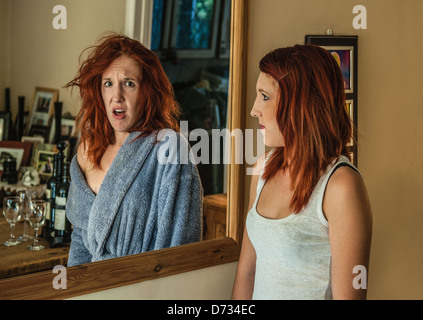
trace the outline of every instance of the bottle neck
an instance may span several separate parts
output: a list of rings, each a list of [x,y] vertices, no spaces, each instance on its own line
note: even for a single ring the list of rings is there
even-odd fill
[[[61,182],[66,183],[68,183],[70,179],[70,172],[69,163],[64,163],[63,168],[63,173],[61,177],[60,178]]]
[[[54,160],[53,171],[52,177],[57,177],[58,173],[58,163],[59,162],[55,161]]]

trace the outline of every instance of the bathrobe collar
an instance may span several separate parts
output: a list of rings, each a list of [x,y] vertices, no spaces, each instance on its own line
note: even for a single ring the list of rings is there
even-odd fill
[[[128,190],[141,169],[146,159],[150,153],[156,140],[156,135],[152,134],[144,138],[139,138],[133,141],[139,134],[139,132],[132,132],[127,138],[115,157],[102,183],[98,193],[91,208],[89,218],[87,231],[89,240],[90,249],[95,261],[95,256],[104,256],[104,246],[122,202]]]

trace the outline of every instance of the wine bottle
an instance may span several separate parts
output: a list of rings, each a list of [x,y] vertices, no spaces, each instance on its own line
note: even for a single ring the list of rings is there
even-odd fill
[[[52,176],[48,179],[46,187],[46,216],[45,229],[48,235],[54,236],[54,232],[55,200],[56,190],[57,186],[60,181],[61,170],[59,167],[59,155],[55,153],[53,164],[53,172]]]
[[[54,221],[55,237],[62,238],[66,238],[70,236],[71,232],[71,225],[69,221],[66,216],[66,205],[69,187],[70,185],[70,163],[66,161],[63,165],[63,171],[62,178],[56,189],[55,202],[55,214]]]

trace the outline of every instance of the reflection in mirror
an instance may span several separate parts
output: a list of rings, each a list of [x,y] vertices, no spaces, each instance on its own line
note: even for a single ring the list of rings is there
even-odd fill
[[[151,8],[151,19],[145,19],[144,24],[151,22],[150,31],[151,47],[159,57],[167,75],[171,82],[177,99],[182,109],[181,128],[193,148],[204,192],[204,220],[202,239],[209,240],[226,236],[227,173],[228,169],[223,158],[224,139],[212,140],[212,130],[220,130],[228,127],[228,99],[231,5],[230,0],[196,1],[196,6],[192,7],[193,1],[163,1],[155,0]],[[44,252],[35,259],[26,257],[25,252],[17,252],[18,260],[15,261],[15,255],[9,255],[3,260],[4,267],[0,277],[4,278],[37,271],[50,270],[57,264],[67,265],[67,247],[58,247]],[[44,11],[51,9],[46,5],[30,5],[22,0],[11,3],[9,9],[1,12],[4,16],[10,11],[10,17],[3,18],[14,19],[13,28],[13,36],[16,40],[9,49],[12,61],[21,61],[17,54],[22,46],[25,33],[36,37],[45,32],[45,29],[29,31],[22,22],[27,18],[28,11]],[[26,73],[32,84],[59,88],[75,74],[76,64],[66,72],[62,72],[60,68],[54,68],[47,79]],[[97,30],[90,40],[73,41],[72,54],[67,53],[63,55],[76,61],[81,51],[103,35],[103,30]],[[75,95],[68,99],[69,93],[60,88],[60,98],[65,100],[64,112],[76,117],[80,103],[75,103]],[[44,40],[45,47],[56,46],[58,33],[51,35],[51,25]],[[17,64],[11,63],[15,67],[12,73],[12,83],[22,83]],[[41,56],[40,48],[34,47],[33,54],[42,65],[46,66],[46,62]],[[90,20],[95,13],[88,5],[74,4],[91,12]],[[56,47],[51,56],[60,61],[60,53]],[[219,149],[219,158],[213,160],[212,155],[215,148]],[[18,93],[12,85],[12,101]],[[199,128],[207,135],[195,135]],[[40,240],[48,247],[48,239],[44,237]],[[33,102],[27,98],[26,109]],[[123,13],[125,3],[120,1]],[[67,9],[73,9],[73,5],[69,4]],[[50,20],[54,17],[47,16],[45,20]],[[69,22],[73,21],[72,16],[68,16]],[[68,32],[73,32],[70,23]],[[114,1],[114,8],[119,7]],[[78,20],[81,25],[85,21]],[[16,263],[22,267],[16,268]],[[29,21],[37,20],[33,17]],[[21,225],[17,226],[20,232]]]
[[[153,16],[152,20],[151,47],[161,58],[162,64],[173,86],[177,100],[181,107],[183,114],[181,118],[181,131],[189,140],[194,154],[204,190],[203,225],[203,239],[208,240],[226,236],[226,208],[227,162],[224,158],[225,142],[223,129],[228,128],[228,101],[230,34],[230,23],[231,5],[230,0],[203,0],[199,1],[187,0],[177,0],[171,1],[155,0],[152,9]]]
[[[228,213],[225,238],[200,242],[182,246],[86,264],[66,269],[67,283],[67,290],[53,290],[52,281],[56,274],[52,274],[52,265],[65,265],[66,260],[42,261],[43,269],[29,270],[28,266],[21,264],[21,271],[34,273],[0,280],[0,299],[63,299],[112,288],[228,263],[238,259],[243,228],[243,195],[244,165],[236,164],[232,158],[228,170],[227,195]],[[51,2],[36,2],[28,0],[14,0],[7,3],[7,10],[1,10],[3,21],[11,20],[11,30],[5,29],[12,40],[9,48],[13,58],[10,67],[10,85],[12,89],[12,102],[20,94],[32,95],[35,84],[53,87],[55,83],[65,84],[75,74],[79,52],[96,41],[104,30],[124,31],[125,4],[130,4],[133,0],[74,0],[65,4],[69,12],[82,12],[82,15],[68,15],[68,30],[58,32],[51,27]],[[230,63],[228,119],[229,130],[244,129],[245,113],[242,107],[245,103],[247,0],[231,0]],[[64,101],[63,108],[65,112],[78,110],[79,101],[70,95],[69,90],[60,89],[60,99]],[[12,88],[22,88],[17,92]],[[234,145],[231,149],[233,155]],[[35,28],[28,25],[40,27]]]
[[[73,158],[71,165],[71,183],[67,197],[66,214],[73,227],[68,266],[72,266],[181,245],[201,240],[201,222],[202,192],[201,184],[195,164],[188,160],[188,144],[178,133],[178,108],[169,82],[156,55],[137,41],[118,34],[112,34],[102,39],[89,53],[82,63],[77,75],[67,86],[79,87],[82,102],[77,118],[81,134],[77,156]],[[56,191],[56,205],[59,195]]]
[[[204,190],[204,207],[203,241],[226,236],[226,223],[228,160],[224,155],[227,148],[224,129],[228,128],[228,112],[230,48],[231,0],[203,0],[199,1],[187,0],[155,0],[138,3],[134,1],[128,1],[127,22],[132,21],[127,27],[126,33],[147,45],[160,57],[163,67],[173,86],[176,98],[182,109],[181,132],[189,141],[192,147]],[[130,15],[139,11],[143,14],[132,16]]]

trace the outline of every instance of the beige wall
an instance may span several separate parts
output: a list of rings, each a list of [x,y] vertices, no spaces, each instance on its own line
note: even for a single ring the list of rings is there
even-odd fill
[[[247,109],[248,113],[255,98],[255,84],[258,73],[257,68],[260,58],[273,48],[293,45],[297,43],[303,44],[305,34],[325,34],[328,27],[332,28],[335,35],[359,35],[358,79],[359,87],[358,114],[359,146],[358,166],[366,181],[372,204],[374,219],[374,228],[370,270],[369,299],[423,299],[423,145],[423,105],[421,94],[423,87],[423,41],[421,35],[423,28],[423,1],[419,0],[342,0],[252,0],[250,4],[250,18]],[[352,10],[356,4],[366,5],[368,17],[367,30],[355,30],[352,26],[353,15]],[[249,116],[246,126],[257,128],[257,123]]]

